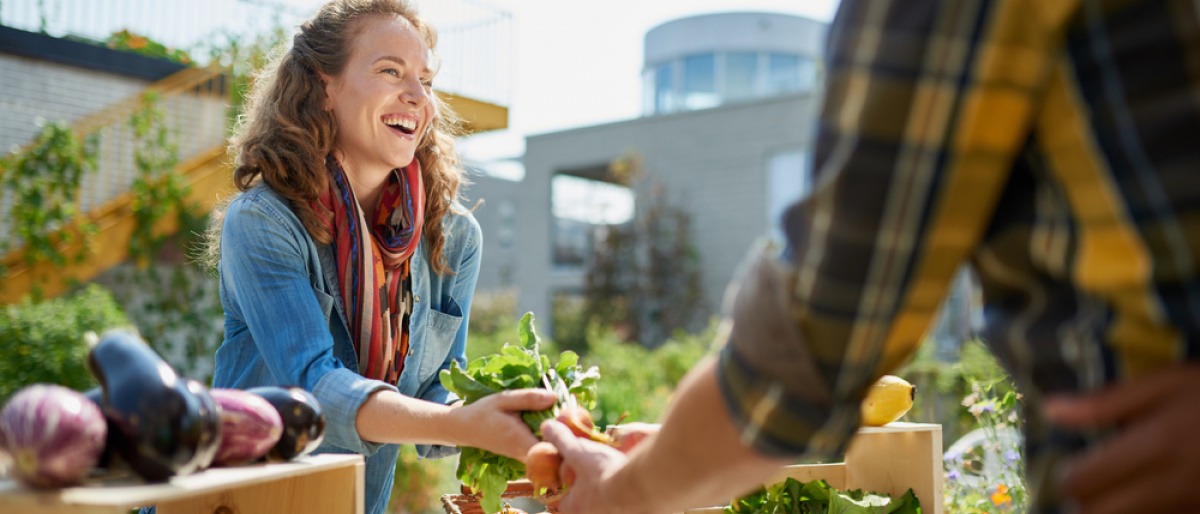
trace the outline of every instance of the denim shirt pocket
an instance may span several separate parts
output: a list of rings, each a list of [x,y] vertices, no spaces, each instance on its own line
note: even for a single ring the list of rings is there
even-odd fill
[[[433,375],[437,373],[446,360],[463,320],[462,312],[458,305],[452,298],[448,298],[443,310],[433,309],[429,310],[426,322],[426,333],[423,341],[422,356],[418,377],[421,383],[426,383]]]
[[[334,300],[332,296],[318,289],[314,289],[314,294],[323,313],[328,320],[331,316],[331,311],[334,304]]]

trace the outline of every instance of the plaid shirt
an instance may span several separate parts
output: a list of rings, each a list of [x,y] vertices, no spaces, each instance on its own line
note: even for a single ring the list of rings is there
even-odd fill
[[[859,400],[874,379],[902,365],[919,346],[959,265],[969,261],[982,284],[987,340],[1034,408],[1047,393],[1092,390],[1200,356],[1200,14],[1192,1],[996,0],[843,0],[829,38],[824,104],[817,127],[814,192],[785,213],[786,250],[753,252],[730,295],[727,344],[721,354],[720,381],[726,401],[747,443],[767,454],[833,457],[842,452],[859,422]],[[1039,512],[1056,511],[1055,463],[1099,440],[1054,430],[1032,408],[1026,414],[1027,474]]]

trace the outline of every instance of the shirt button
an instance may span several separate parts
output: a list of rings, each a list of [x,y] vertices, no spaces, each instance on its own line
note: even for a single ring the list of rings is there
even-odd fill
[[[415,302],[419,302],[421,300],[419,295],[414,295],[414,300]]]

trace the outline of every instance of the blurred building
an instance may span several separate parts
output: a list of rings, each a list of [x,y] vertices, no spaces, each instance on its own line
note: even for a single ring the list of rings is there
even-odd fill
[[[703,308],[708,315],[717,312],[722,294],[742,256],[755,241],[773,234],[781,208],[805,193],[808,181],[807,165],[826,24],[805,18],[774,13],[721,13],[677,19],[655,27],[646,34],[643,74],[643,117],[527,137],[523,180],[517,183],[481,176],[467,194],[486,203],[476,213],[485,231],[484,267],[479,288],[517,288],[519,311],[534,311],[543,327],[550,322],[551,302],[556,295],[581,293],[593,245],[607,223],[630,223],[658,190],[667,204],[683,209],[691,218],[691,239],[700,257]]]

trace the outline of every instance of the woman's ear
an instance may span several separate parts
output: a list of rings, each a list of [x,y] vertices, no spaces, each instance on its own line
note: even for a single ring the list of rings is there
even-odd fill
[[[332,111],[331,95],[332,97],[331,89],[333,82],[333,78],[323,73],[318,72],[318,77],[320,81],[323,94],[323,100],[322,109],[326,111]]]

